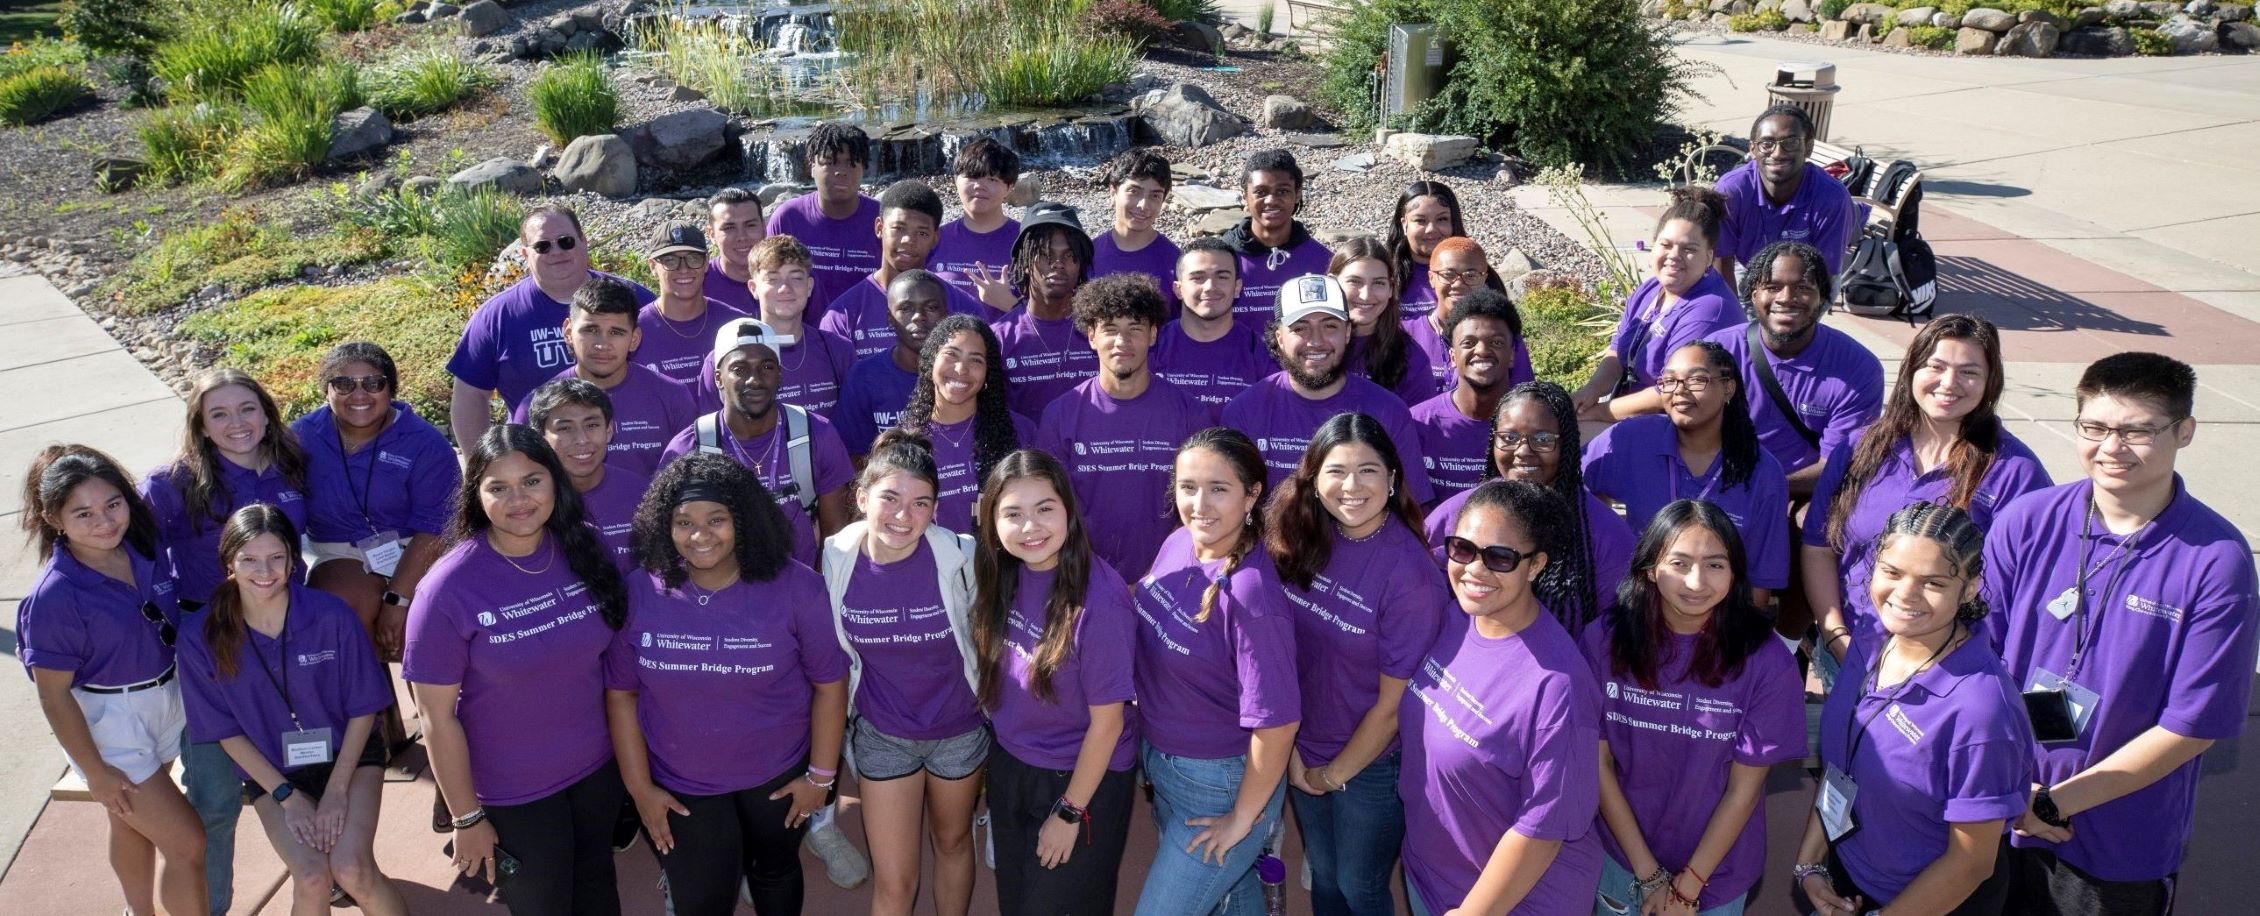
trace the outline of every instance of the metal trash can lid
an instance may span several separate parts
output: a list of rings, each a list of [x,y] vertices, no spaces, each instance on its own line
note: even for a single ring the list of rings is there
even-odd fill
[[[1815,60],[1788,60],[1777,63],[1774,86],[1792,86],[1800,88],[1821,88],[1834,86],[1836,66],[1831,62]]]

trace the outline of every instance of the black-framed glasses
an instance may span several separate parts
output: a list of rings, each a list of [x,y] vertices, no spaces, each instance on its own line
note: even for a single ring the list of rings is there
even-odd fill
[[[570,235],[565,235],[552,240],[537,240],[526,245],[537,254],[546,255],[554,248],[559,251],[570,251],[576,248],[578,244],[577,238]]]
[[[2116,427],[2092,421],[2076,420],[2073,426],[2082,439],[2102,443],[2115,434],[2123,444],[2130,446],[2145,446],[2151,444],[2158,435],[2177,426],[2186,417],[2174,420],[2162,427]]]
[[[1787,138],[1756,140],[1749,145],[1753,154],[1763,154],[1785,149],[1797,149],[1806,141],[1802,135],[1794,135]]]
[[[364,391],[372,393],[381,393],[389,388],[389,382],[384,375],[369,375],[356,377],[340,375],[327,379],[326,384],[330,390],[340,395],[351,394],[357,387]]]
[[[1486,278],[1488,271],[1484,267],[1458,270],[1432,270],[1431,275],[1436,281],[1443,282],[1453,281],[1474,284],[1480,283]]]
[[[670,270],[678,270],[696,267],[703,267],[709,259],[706,254],[694,252],[679,252],[668,255],[664,255],[654,259],[655,263],[662,268]]]
[[[1526,443],[1536,452],[1552,452],[1558,448],[1561,439],[1557,433],[1540,431],[1527,436],[1513,430],[1505,430],[1498,433],[1493,440],[1498,449],[1511,453]]]
[[[165,618],[157,606],[152,602],[145,601],[141,607],[141,613],[145,620],[157,624],[158,637],[163,645],[169,648],[174,646],[177,634],[174,624]]]
[[[1479,558],[1486,569],[1499,573],[1511,573],[1527,558],[1525,554],[1509,546],[1499,545],[1480,547],[1470,540],[1456,536],[1446,536],[1444,543],[1447,557],[1451,562],[1464,565],[1476,562]]]
[[[1660,393],[1667,394],[1675,393],[1683,388],[1690,394],[1697,394],[1703,392],[1714,383],[1715,379],[1705,374],[1685,377],[1665,377],[1657,379],[1655,386]]]

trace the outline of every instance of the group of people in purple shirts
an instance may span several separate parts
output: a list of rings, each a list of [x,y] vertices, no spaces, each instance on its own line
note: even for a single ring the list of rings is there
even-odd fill
[[[1172,171],[1154,150],[1130,151],[1105,169],[1113,224],[1094,239],[1073,209],[1042,201],[1005,216],[1018,158],[985,139],[956,155],[957,220],[922,181],[861,195],[870,142],[856,127],[821,124],[808,141],[816,190],[773,209],[735,188],[710,200],[711,223],[663,225],[647,247],[658,290],[594,271],[577,216],[545,206],[522,223],[525,278],[477,309],[452,360],[454,442],[400,399],[393,358],[367,341],[336,346],[318,368],[327,403],[289,424],[257,379],[221,368],[195,382],[179,456],[139,481],[86,445],[50,447],[26,476],[24,518],[47,565],[19,608],[19,650],[68,759],[109,815],[111,858],[131,913],[227,911],[235,825],[246,797],[291,874],[292,913],[321,913],[343,895],[374,914],[407,912],[373,855],[382,766],[409,742],[386,662],[410,685],[453,863],[522,914],[618,913],[613,856],[640,832],[658,856],[673,913],[800,912],[805,844],[843,887],[871,879],[871,913],[966,913],[977,883],[980,819],[1004,914],[1112,913],[1141,784],[1160,837],[1136,912],[1261,914],[1290,804],[1317,914],[1393,914],[1399,866],[1415,914],[1740,914],[1765,870],[1764,780],[1774,765],[1808,759],[1804,668],[1823,682],[1813,810],[1785,882],[1820,915],[2169,913],[2206,748],[2241,733],[2260,632],[2253,562],[2239,531],[2185,489],[2173,466],[2195,435],[2193,370],[2164,356],[2127,352],[2090,365],[2077,385],[2080,480],[2057,486],[1997,414],[2004,362],[1992,324],[1947,314],[1921,328],[1888,386],[1878,359],[1823,319],[1855,213],[1839,186],[1807,163],[1813,126],[1793,107],[1759,117],[1751,162],[1711,189],[1678,190],[1657,225],[1651,265],[1586,385],[1534,381],[1520,319],[1445,183],[1408,185],[1386,235],[1323,246],[1298,220],[1304,175],[1286,152],[1256,153],[1240,174],[1249,219],[1223,237],[1176,244],[1153,229]],[[839,830],[836,798],[852,774],[869,858]],[[187,797],[164,776],[183,757]]]

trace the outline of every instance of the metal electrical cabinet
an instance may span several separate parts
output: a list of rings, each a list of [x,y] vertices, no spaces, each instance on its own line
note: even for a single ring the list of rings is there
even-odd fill
[[[1424,23],[1401,23],[1390,26],[1379,110],[1384,123],[1417,107],[1438,93],[1446,77],[1447,47],[1436,25]]]

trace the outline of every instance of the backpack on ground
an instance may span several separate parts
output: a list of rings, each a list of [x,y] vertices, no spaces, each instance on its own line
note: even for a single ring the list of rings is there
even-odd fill
[[[780,498],[796,500],[804,511],[813,519],[818,495],[814,484],[811,455],[810,421],[806,410],[796,405],[778,404],[787,437],[786,448],[790,478],[789,483],[775,494]],[[726,454],[720,444],[720,415],[718,411],[700,416],[696,423],[697,448],[701,453]]]
[[[1839,296],[1847,311],[1863,316],[1904,318],[1910,322],[1928,318],[1935,303],[1937,269],[1935,253],[1918,232],[1922,186],[1920,169],[1907,160],[1895,160],[1879,168],[1864,156],[1856,155],[1843,181],[1856,202],[1868,205],[1869,212],[1838,277]]]

